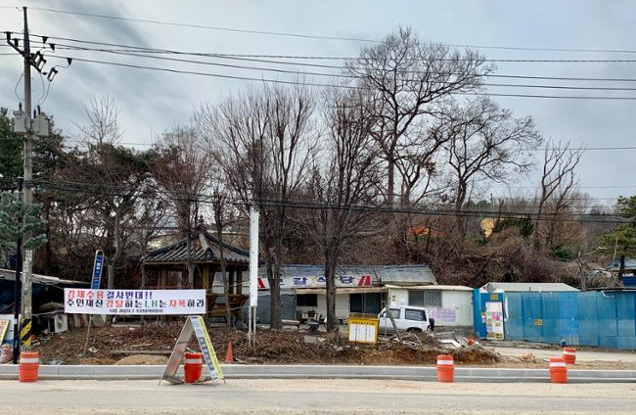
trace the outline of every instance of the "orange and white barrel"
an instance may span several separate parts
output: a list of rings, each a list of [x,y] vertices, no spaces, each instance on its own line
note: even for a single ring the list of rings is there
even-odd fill
[[[550,378],[552,383],[558,383],[562,384],[567,383],[567,369],[565,361],[562,357],[555,357],[549,359],[549,368]]]
[[[19,376],[18,378],[20,382],[35,382],[38,380],[39,364],[39,352],[25,352],[20,353],[19,370]]]
[[[566,364],[569,364],[574,365],[576,361],[576,349],[574,348],[568,347],[564,347],[563,350],[563,358]]]
[[[452,356],[448,355],[437,355],[437,376],[438,382],[449,383],[454,383],[454,361]]]
[[[202,373],[202,369],[203,359],[201,353],[186,353],[184,363],[184,379],[186,383],[194,383],[198,381],[201,377]]]

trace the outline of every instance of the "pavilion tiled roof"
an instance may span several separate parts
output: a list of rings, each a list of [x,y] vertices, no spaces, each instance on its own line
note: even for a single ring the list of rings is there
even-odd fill
[[[220,260],[220,243],[218,239],[206,230],[199,230],[195,235],[190,238],[191,261],[194,263],[218,263]],[[187,260],[187,239],[184,238],[170,245],[149,252],[144,258],[144,264],[149,265],[155,264],[176,263],[185,263]],[[237,247],[224,242],[224,256],[227,263],[242,264],[249,264],[249,252]]]

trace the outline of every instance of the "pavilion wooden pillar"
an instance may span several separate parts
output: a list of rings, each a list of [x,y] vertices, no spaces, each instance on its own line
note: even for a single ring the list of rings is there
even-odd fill
[[[241,271],[239,271],[237,269],[237,279],[238,281],[236,287],[236,293],[240,295],[242,295],[243,273],[242,269]]]
[[[202,268],[202,288],[209,291],[210,287],[209,266],[209,264],[205,264]]]
[[[168,271],[166,267],[162,267],[160,270],[160,273],[158,285],[160,289],[164,289],[167,285]]]
[[[228,294],[236,294],[236,288],[237,290],[236,283],[236,271],[233,269],[228,269],[228,275],[230,284],[229,286],[229,290]]]

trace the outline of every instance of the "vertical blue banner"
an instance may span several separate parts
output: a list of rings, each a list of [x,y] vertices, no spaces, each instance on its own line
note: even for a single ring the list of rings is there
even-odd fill
[[[101,279],[104,259],[103,251],[96,251],[92,276],[91,289],[96,290],[100,288]]]

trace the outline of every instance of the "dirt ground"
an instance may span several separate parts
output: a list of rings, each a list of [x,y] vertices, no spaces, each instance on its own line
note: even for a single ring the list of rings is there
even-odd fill
[[[292,363],[394,365],[434,364],[439,354],[452,354],[458,364],[490,364],[500,362],[501,356],[493,350],[475,345],[452,351],[445,350],[434,338],[422,333],[417,339],[413,336],[407,337],[404,344],[400,344],[394,339],[383,341],[376,345],[352,344],[332,334],[285,330],[281,331],[263,330],[258,332],[256,346],[252,349],[248,345],[246,332],[240,331],[226,332],[224,328],[210,328],[210,335],[219,359],[224,361],[229,340],[232,341],[234,358],[239,362],[255,364],[287,364]],[[42,362],[50,364],[161,364],[167,358],[181,330],[181,323],[167,323],[161,326],[155,324],[142,326],[118,326],[91,328],[87,351],[83,356],[86,339],[86,329],[79,329],[56,335],[40,336],[34,344],[34,349],[40,352]],[[194,341],[188,346],[196,351],[198,347]]]
[[[408,335],[404,339],[404,344],[399,344],[396,339],[383,340],[376,345],[353,344],[326,333],[310,333],[304,330],[296,331],[285,330],[281,331],[263,330],[258,332],[256,347],[248,347],[246,332],[240,331],[226,332],[225,328],[209,328],[211,338],[219,359],[224,362],[229,339],[232,341],[234,358],[238,363],[259,364],[351,364],[374,365],[435,365],[438,354],[451,354],[457,365],[478,366],[491,366],[517,368],[547,368],[548,364],[544,356],[536,356],[531,353],[517,354],[505,352],[499,353],[493,349],[476,344],[456,349],[446,348],[433,337],[425,333],[416,336]],[[62,334],[42,336],[34,343],[34,348],[41,353],[41,362],[50,364],[164,364],[181,330],[182,324],[174,322],[161,325],[153,324],[141,326],[117,326],[92,328],[88,343],[87,352],[83,355],[87,329],[78,329]],[[636,362],[587,361],[577,363],[576,367],[582,369],[636,369]],[[194,341],[188,347],[197,351],[198,346]]]

